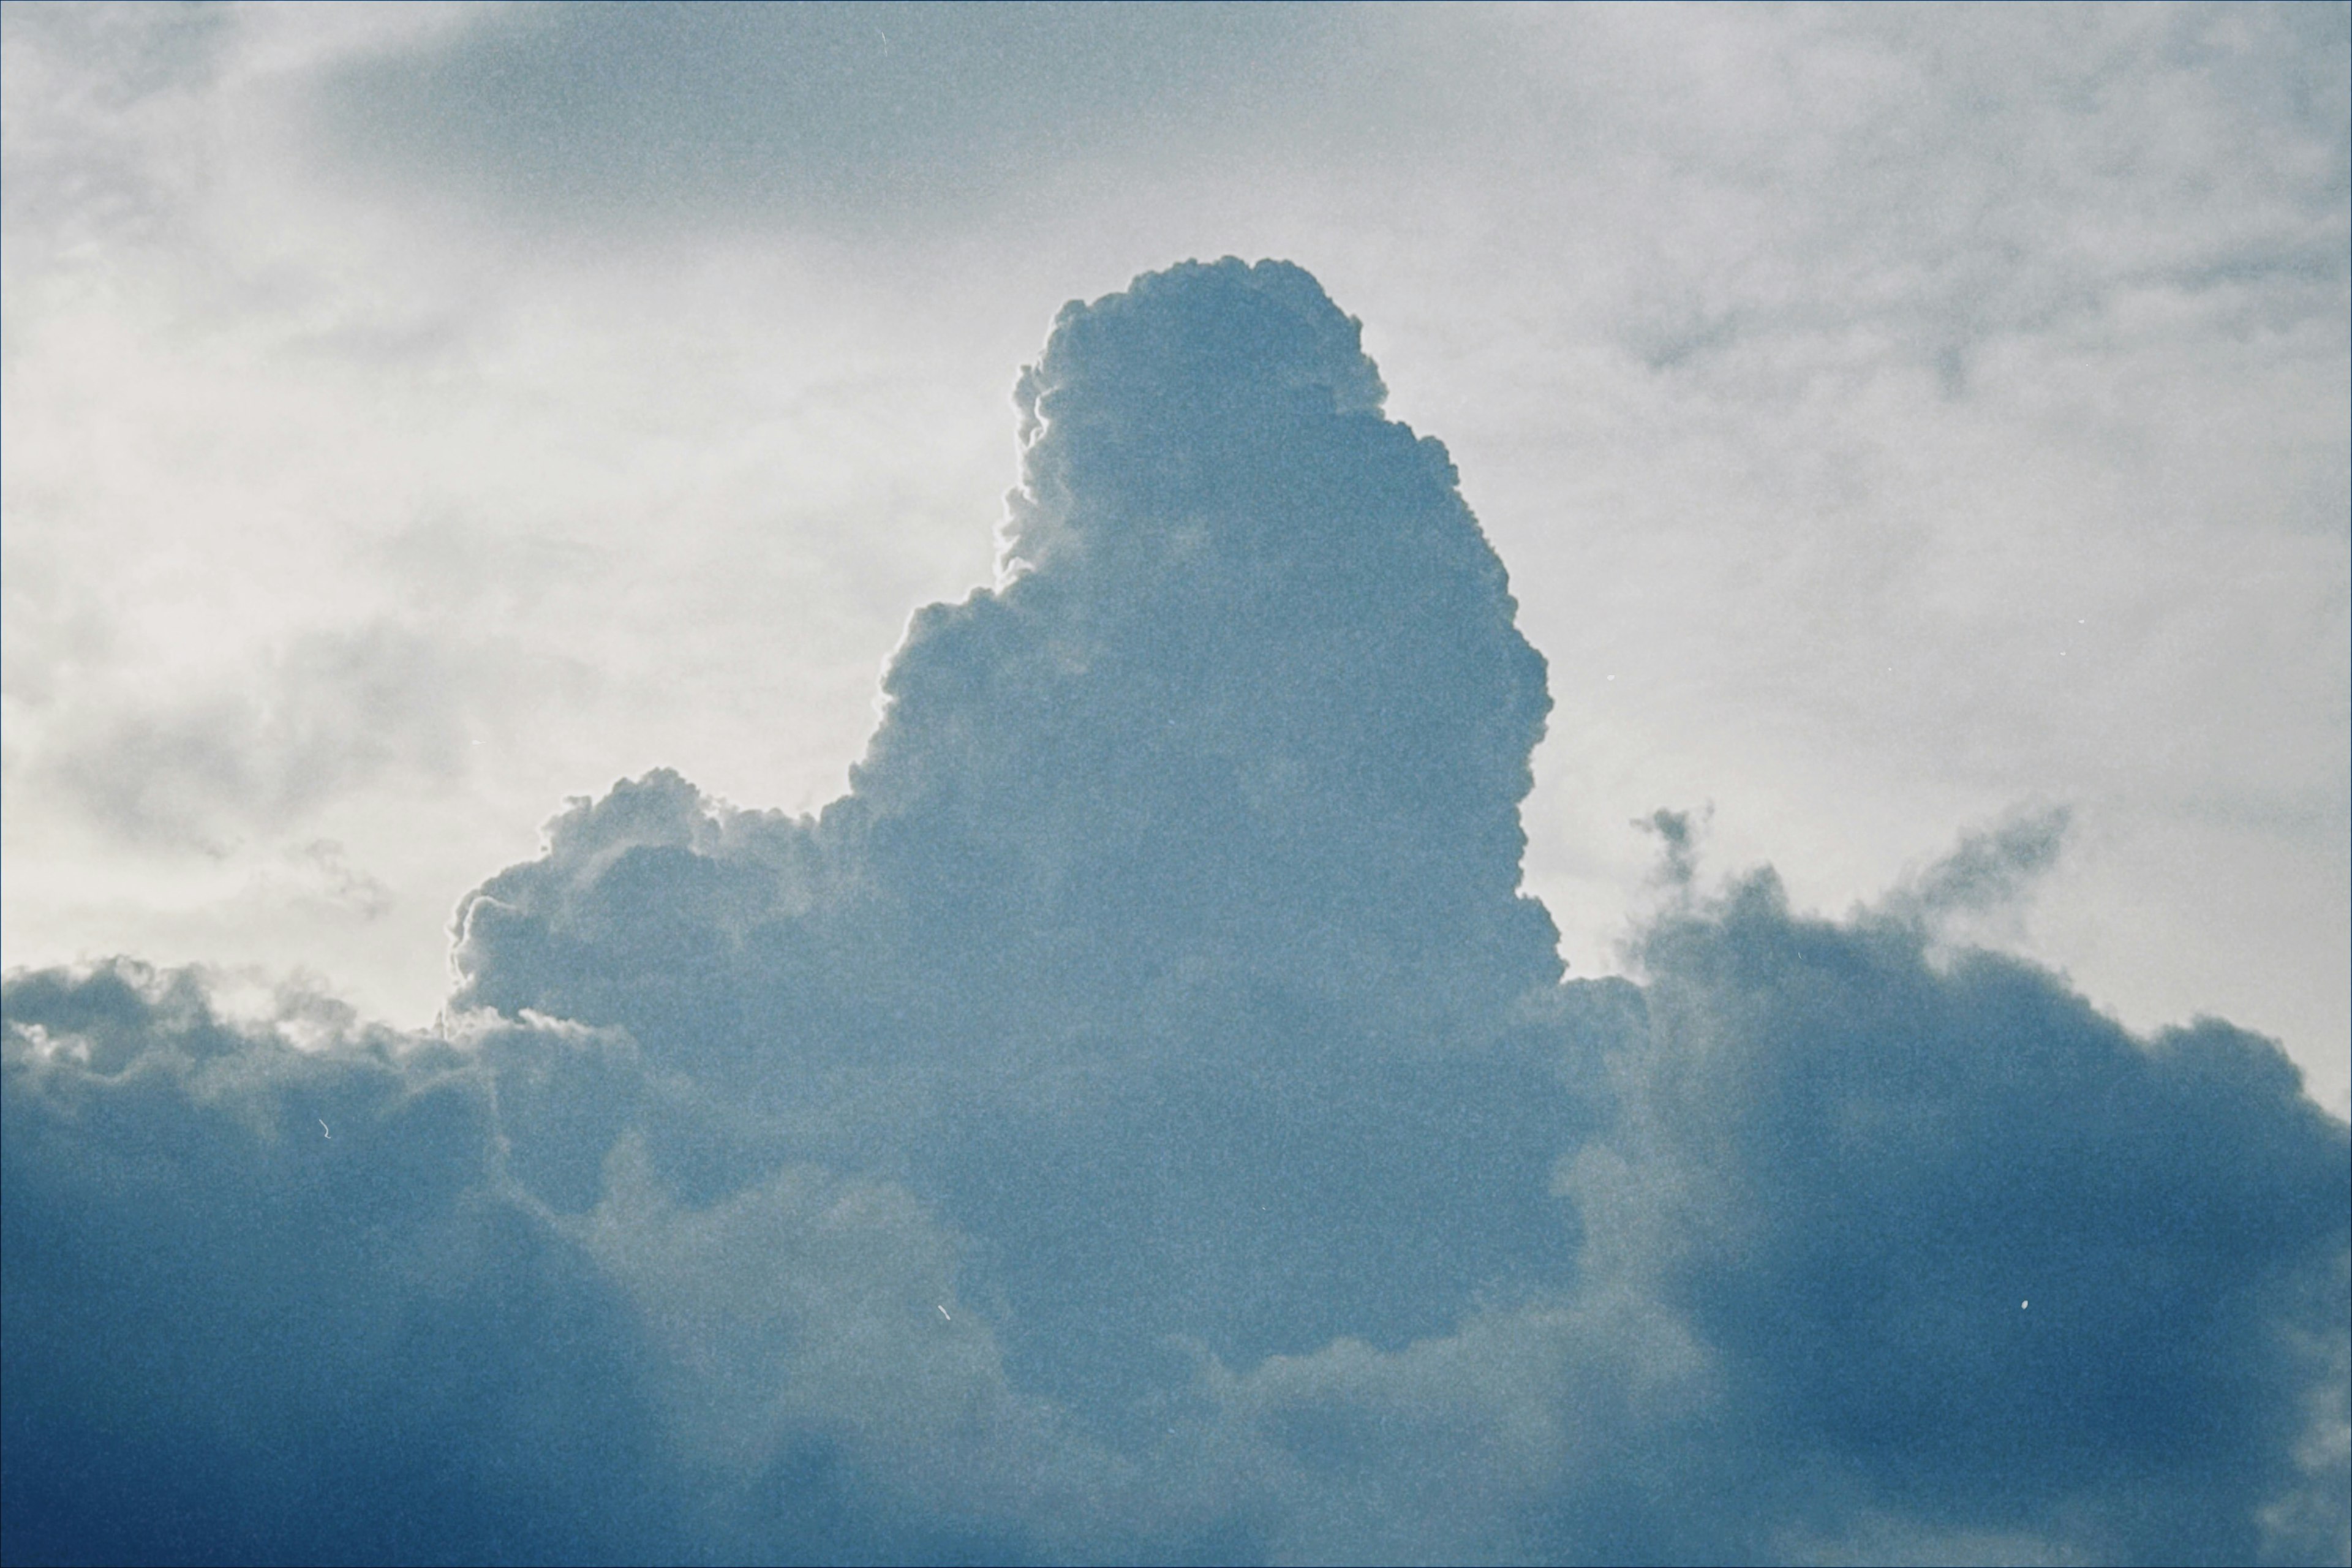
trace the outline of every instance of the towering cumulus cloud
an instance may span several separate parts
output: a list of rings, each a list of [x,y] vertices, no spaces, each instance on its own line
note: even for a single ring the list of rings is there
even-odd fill
[[[1517,632],[1502,568],[1459,498],[1444,448],[1381,416],[1384,390],[1349,320],[1295,267],[1183,267],[1064,317],[1019,394],[1030,442],[1007,539],[1009,584],[918,616],[885,680],[889,710],[848,795],[808,825],[713,813],[676,780],[647,779],[560,822],[550,858],[492,880],[463,910],[461,1002],[626,1027],[656,1062],[859,1141],[831,1158],[887,1159],[991,1250],[1019,1362],[1046,1387],[1094,1407],[1168,1373],[1170,1335],[1244,1361],[1356,1331],[1387,1343],[1444,1329],[1481,1282],[1558,1276],[1570,1235],[1541,1179],[1573,1121],[1554,1063],[1514,1023],[1524,997],[1559,978],[1549,917],[1516,892],[1529,757],[1547,706],[1541,660]],[[843,1122],[835,1101],[845,1080],[872,1097],[870,1112]]]
[[[491,878],[461,906],[451,1022],[430,1039],[385,1034],[296,993],[231,1018],[201,977],[117,964],[11,977],[6,994],[5,1524],[9,1558],[1366,1559],[2340,1558],[2346,1554],[2347,1142],[2273,1045],[2216,1021],[2136,1040],[2041,970],[1945,942],[1937,889],[2010,887],[2053,851],[2054,821],[1963,844],[1943,871],[1840,924],[1791,913],[1767,871],[1710,901],[1691,890],[1688,825],[1667,815],[1681,889],[1638,947],[1644,984],[1563,980],[1547,912],[1518,892],[1519,807],[1549,704],[1543,670],[1441,446],[1390,420],[1356,326],[1295,266],[1182,265],[1063,316],[1018,391],[1025,449],[997,588],[919,613],[885,677],[886,716],[845,795],[812,819],[734,810],[658,772],[559,816],[541,858]]]

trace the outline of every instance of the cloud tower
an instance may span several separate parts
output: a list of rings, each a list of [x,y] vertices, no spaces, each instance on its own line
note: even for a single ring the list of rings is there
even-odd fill
[[[1061,1349],[1107,1336],[1105,1364],[1135,1365],[1133,1342],[1174,1336],[1240,1358],[1319,1343],[1346,1324],[1380,1339],[1441,1329],[1476,1287],[1559,1248],[1518,1247],[1558,1223],[1539,1177],[1571,1114],[1556,1069],[1515,1026],[1560,975],[1549,917],[1517,889],[1529,758],[1549,706],[1543,661],[1517,632],[1503,568],[1462,500],[1444,447],[1382,416],[1383,386],[1350,320],[1295,265],[1227,260],[1143,277],[1128,292],[1063,310],[1041,360],[1020,379],[1024,482],[1012,496],[1001,585],[917,614],[883,680],[887,710],[847,795],[802,823],[714,808],[673,777],[649,777],[557,822],[548,857],[490,880],[462,910],[460,1002],[626,1026],[658,1059],[780,1107],[856,1079],[898,1130],[856,1134],[996,1243],[1026,1321]],[[1517,1194],[1514,1223],[1494,1224],[1497,1190]],[[1069,1387],[1122,1384],[1097,1367]]]

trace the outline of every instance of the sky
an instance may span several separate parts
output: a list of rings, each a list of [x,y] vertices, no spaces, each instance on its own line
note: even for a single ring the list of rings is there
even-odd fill
[[[5,792],[7,1455],[11,1559],[2343,1560],[2352,870],[2347,8],[7,6],[0,7],[0,746]]]

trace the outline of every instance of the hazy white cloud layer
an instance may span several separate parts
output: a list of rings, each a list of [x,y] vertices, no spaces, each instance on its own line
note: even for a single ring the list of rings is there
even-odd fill
[[[668,764],[735,801],[806,810],[836,794],[874,723],[873,673],[912,606],[988,580],[987,524],[1012,474],[1003,394],[1055,308],[1183,256],[1289,255],[1366,319],[1406,417],[1447,434],[1554,676],[1555,738],[1537,753],[1528,868],[1577,973],[1612,973],[1648,861],[1628,819],[1708,804],[1727,860],[1776,862],[1801,907],[1869,900],[1965,828],[2021,805],[2070,805],[2075,828],[2030,922],[1979,934],[2064,969],[2137,1028],[2217,1007],[2279,1037],[2339,1113],[2352,1095],[2347,812],[2345,8],[1813,10],[1412,7],[11,7],[5,19],[6,956],[21,963],[137,951],[156,958],[310,966],[383,1016],[422,1024],[439,1004],[448,910],[482,867],[527,854],[551,803]],[[418,650],[389,734],[318,716],[317,660],[352,638]],[[290,923],[268,913],[299,845],[331,839],[384,899]]]
[[[2352,1552],[2347,575],[2347,8],[8,7],[0,14],[5,1018],[4,1524],[9,1560],[2345,1560]]]

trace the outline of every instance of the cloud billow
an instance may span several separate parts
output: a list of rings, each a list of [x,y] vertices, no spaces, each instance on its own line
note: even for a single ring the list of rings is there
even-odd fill
[[[442,1044],[338,1028],[332,1051],[298,1049],[279,1030],[243,1028],[218,1016],[196,978],[116,963],[82,975],[36,974],[9,981],[4,1153],[6,1531],[10,1561],[430,1560],[562,1557],[651,1541],[642,1528],[651,1454],[625,1299],[577,1253],[517,1206],[483,1201],[499,1136],[479,1062]]]
[[[1639,1560],[2070,1556],[2232,1561],[2343,1556],[2347,1130],[2311,1105],[2274,1045],[2217,1021],[2135,1039],[2046,972],[1940,940],[1938,912],[1998,900],[2055,852],[2057,815],[1973,841],[1880,909],[1832,923],[1790,912],[1768,872],[1701,898],[1682,817],[1670,902],[1636,944],[1643,982],[1562,980],[1549,915],[1517,890],[1529,756],[1549,711],[1544,672],[1442,447],[1388,419],[1356,326],[1295,266],[1181,266],[1064,315],[1019,392],[1025,447],[997,587],[918,614],[885,677],[886,715],[847,795],[811,819],[734,809],[657,772],[557,817],[543,857],[489,879],[460,909],[453,1021],[438,1038],[392,1037],[299,995],[260,1022],[226,1022],[201,977],[117,966],[13,976],[7,989],[8,1556]]]
[[[1717,904],[1663,918],[1643,938],[1650,1031],[1617,1064],[1627,1117],[1563,1165],[1562,1183],[1588,1218],[1587,1269],[1640,1290],[1710,1347],[1725,1414],[1777,1466],[1799,1455],[1835,1465],[1888,1504],[1982,1531],[2075,1510],[2102,1557],[2254,1560],[2264,1548],[2251,1505],[2303,1485],[2296,1461],[2346,1315],[2346,1130],[2302,1095],[2298,1075],[2273,1043],[2211,1018],[2137,1041],[2043,970],[1980,951],[1937,963],[1923,932],[1901,921],[1829,922],[1792,916],[1769,871],[1738,882]],[[1955,855],[1953,876],[1984,868],[1981,842]]]

